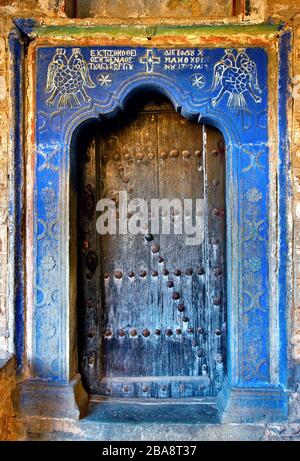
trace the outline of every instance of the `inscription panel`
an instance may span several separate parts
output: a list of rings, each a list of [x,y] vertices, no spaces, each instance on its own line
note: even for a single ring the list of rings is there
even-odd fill
[[[165,80],[170,82],[179,81],[191,105],[197,107],[205,101],[214,106],[226,106],[232,110],[239,110],[241,116],[245,109],[251,118],[256,110],[256,105],[262,103],[262,95],[265,84],[265,76],[258,78],[257,63],[263,58],[261,54],[262,50],[241,48],[220,50],[196,48],[172,48],[168,49],[123,47],[89,48],[44,48],[37,52],[47,57],[48,66],[43,69],[43,77],[47,79],[41,83],[40,92],[47,95],[40,102],[47,106],[62,109],[85,107],[92,100],[104,105],[137,76],[148,76],[150,85],[154,83],[150,80],[158,75],[164,76]]]

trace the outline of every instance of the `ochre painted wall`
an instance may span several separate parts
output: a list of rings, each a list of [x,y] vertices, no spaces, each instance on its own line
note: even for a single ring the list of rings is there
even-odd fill
[[[294,227],[294,279],[295,283],[294,290],[294,311],[292,317],[293,327],[292,325],[293,333],[291,341],[294,359],[300,362],[300,13],[298,13],[294,21],[293,65],[293,83],[292,87],[293,97],[293,105],[290,116],[291,116],[293,129],[292,132],[291,155],[294,191],[294,199],[293,216],[292,216]],[[295,5],[297,2],[293,0],[292,4]]]
[[[15,360],[13,356],[6,354],[5,358],[0,358],[0,391],[1,398],[0,399],[0,440],[7,440],[9,437],[9,430],[11,417],[13,413],[12,396],[12,392],[14,388],[15,384]],[[1,366],[5,362],[5,366]]]

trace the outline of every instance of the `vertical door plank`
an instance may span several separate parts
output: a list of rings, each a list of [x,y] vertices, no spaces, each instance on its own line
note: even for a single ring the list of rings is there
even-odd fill
[[[141,375],[153,372],[153,346],[149,340],[141,334],[145,330],[152,331],[156,326],[158,298],[158,291],[153,289],[151,270],[155,264],[150,248],[151,244],[145,239],[144,235],[109,235],[101,236],[101,256],[103,263],[103,272],[109,273],[109,279],[104,282],[104,290],[103,307],[105,329],[111,329],[114,337],[105,340],[103,376]],[[142,199],[146,200],[157,195],[157,116],[150,113],[143,113],[136,117],[128,124],[128,120],[122,120],[117,131],[113,122],[102,134],[100,142],[101,175],[102,183],[101,196],[117,198],[120,191],[127,192],[128,200]],[[121,279],[116,279],[114,275],[117,270],[122,273]],[[125,331],[125,337],[121,337],[117,334],[120,329]],[[138,211],[137,207],[129,212],[128,217]],[[131,336],[133,330],[137,331],[137,336]],[[134,277],[129,276],[130,271],[134,273]],[[143,270],[147,275],[142,276]]]
[[[97,157],[96,153],[97,149],[98,137],[92,132],[88,130],[78,150],[78,161],[80,174],[80,178],[78,183],[79,189],[78,193],[79,197],[78,230],[78,251],[79,255],[78,260],[78,316],[80,328],[80,352],[79,356],[84,370],[84,380],[89,387],[91,383],[96,383],[98,377],[101,372],[101,366],[102,354],[98,353],[102,346],[101,321],[101,312],[100,308],[101,302],[100,268],[100,243],[95,231],[96,227],[96,214],[95,209],[99,194],[97,169]]]
[[[165,258],[165,264],[170,274],[169,278],[174,282],[174,288],[168,289],[163,285],[162,290],[168,300],[164,307],[164,323],[169,322],[173,331],[180,329],[183,333],[175,336],[176,340],[168,343],[168,347],[165,352],[166,362],[170,364],[169,374],[183,374],[190,376],[201,374],[201,363],[203,359],[198,357],[201,346],[202,336],[198,334],[198,329],[202,322],[202,316],[205,306],[203,276],[197,273],[199,269],[203,267],[203,245],[186,245],[187,234],[185,226],[192,215],[186,209],[183,215],[183,233],[179,235],[160,235],[160,242],[161,248]],[[202,132],[200,126],[185,119],[173,111],[170,113],[158,115],[159,191],[160,198],[179,199],[183,205],[183,199],[204,199],[203,188],[202,147]],[[180,299],[173,302],[171,296],[173,291],[177,291],[180,295]],[[183,312],[178,312],[178,307],[181,303],[185,306]],[[166,152],[167,156],[165,159],[161,158],[161,152]],[[176,270],[182,271],[180,276],[173,275]],[[184,274],[192,268],[192,275]],[[174,221],[177,216],[175,211]]]
[[[206,125],[204,128],[205,148],[205,178],[206,210],[207,223],[206,234],[207,268],[206,278],[207,288],[207,309],[208,315],[207,322],[210,356],[209,371],[213,379],[217,363],[217,356],[221,361],[221,354],[223,357],[223,362],[217,366],[222,367],[225,362],[226,322],[226,300],[225,281],[226,277],[225,270],[225,231],[226,233],[225,225],[226,221],[225,210],[225,148],[222,135],[218,130],[210,126]],[[216,388],[212,391],[216,394]]]

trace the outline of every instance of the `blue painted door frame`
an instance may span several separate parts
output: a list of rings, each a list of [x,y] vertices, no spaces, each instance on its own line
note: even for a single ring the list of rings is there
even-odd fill
[[[279,419],[286,417],[287,355],[286,337],[287,321],[286,280],[287,234],[286,211],[286,174],[287,138],[286,103],[287,92],[289,33],[281,36],[279,76],[280,75],[279,130],[281,142],[278,147],[280,170],[278,182],[279,198],[279,255],[277,279],[278,299],[272,299],[273,288],[270,283],[270,196],[268,101],[268,51],[263,48],[230,49],[218,48],[157,48],[100,46],[86,47],[64,46],[60,47],[38,46],[36,50],[36,99],[34,209],[34,300],[32,328],[32,376],[64,384],[70,380],[68,332],[70,321],[69,221],[70,173],[75,154],[73,147],[77,132],[89,121],[112,116],[126,107],[126,102],[134,92],[148,88],[164,93],[183,116],[214,125],[222,132],[226,142],[227,270],[227,336],[227,378],[218,399],[219,408],[231,420]],[[17,352],[20,364],[26,353],[23,349],[22,322],[24,311],[23,298],[16,299],[17,327]],[[272,341],[271,316],[276,315],[278,320],[278,345]],[[11,35],[11,49],[17,58],[20,51],[16,34]],[[14,140],[14,156],[20,159],[22,154],[16,129]],[[17,203],[12,200],[11,217],[18,223]],[[279,357],[276,375],[270,370],[274,356]],[[16,66],[15,88],[18,88],[18,71],[21,66]],[[22,182],[22,171],[16,170],[18,181]]]

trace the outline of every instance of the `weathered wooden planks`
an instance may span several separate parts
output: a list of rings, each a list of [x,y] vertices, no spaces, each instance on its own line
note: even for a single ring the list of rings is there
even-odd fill
[[[103,124],[92,134],[88,149],[88,161],[82,161],[80,192],[92,190],[95,200],[101,197],[113,199],[118,206],[119,191],[127,193],[128,199],[145,199],[150,206],[150,199],[182,199],[205,199],[205,208],[200,211],[204,220],[204,241],[199,245],[186,245],[186,232],[174,236],[174,223],[178,222],[178,211],[172,208],[162,219],[172,219],[170,236],[159,232],[146,239],[144,235],[98,235],[95,230],[98,213],[84,214],[86,192],[81,201],[79,213],[79,269],[78,286],[80,310],[80,353],[81,369],[86,385],[91,392],[114,396],[147,397],[171,397],[210,396],[215,394],[216,357],[218,357],[219,381],[225,349],[225,329],[226,311],[224,261],[225,255],[225,183],[225,154],[220,133],[215,129],[189,121],[176,114],[171,104],[162,98],[158,101],[150,99],[145,104],[140,100],[136,110]],[[96,270],[87,272],[87,254],[94,250],[97,260]],[[150,233],[151,218],[148,223],[148,230],[140,215],[142,228],[146,234]],[[185,210],[183,222],[191,219],[191,211]],[[90,300],[93,308],[86,307]],[[132,216],[133,210],[128,212],[128,217]],[[88,230],[83,236],[82,228]]]

